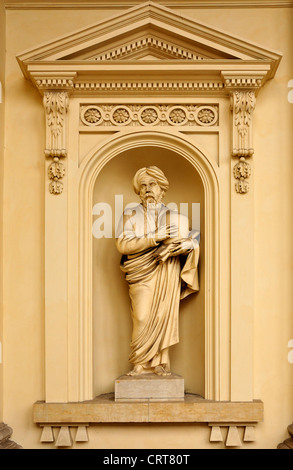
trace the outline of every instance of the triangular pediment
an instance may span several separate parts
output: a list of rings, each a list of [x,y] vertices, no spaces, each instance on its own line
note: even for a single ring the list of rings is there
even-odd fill
[[[139,6],[131,8],[115,16],[53,40],[17,55],[17,58],[26,77],[35,80],[47,69],[50,75],[69,76],[71,71],[74,77],[102,75],[106,79],[116,75],[122,78],[127,75],[129,79],[136,74],[141,73],[148,79],[156,75],[155,63],[159,73],[160,62],[165,73],[175,78],[180,75],[179,67],[184,67],[186,79],[196,74],[207,79],[218,78],[228,71],[239,70],[242,74],[247,70],[255,71],[256,80],[261,70],[266,80],[273,77],[282,54],[267,50],[262,47],[181,15],[167,8],[153,2],[147,2]]]
[[[84,47],[68,54],[64,53],[56,59],[59,60],[75,60],[98,61],[121,60],[133,60],[140,59],[151,60],[151,58],[165,60],[188,60],[219,59],[241,59],[241,54],[228,53],[227,50],[221,50],[216,45],[206,44],[202,44],[198,38],[185,38],[184,31],[173,33],[165,29],[168,26],[162,23],[160,27],[154,25],[150,18],[146,23],[145,27],[136,27],[135,22],[126,35],[117,31],[110,41],[101,39],[95,44],[88,47],[84,44]]]
[[[93,55],[92,51],[89,55],[84,55],[78,58],[90,61],[117,60],[200,60],[212,58],[202,51],[197,50],[193,47],[181,41],[174,41],[174,38],[166,36],[164,38],[156,34],[150,32],[142,34],[138,37],[116,45],[102,50],[98,48]]]

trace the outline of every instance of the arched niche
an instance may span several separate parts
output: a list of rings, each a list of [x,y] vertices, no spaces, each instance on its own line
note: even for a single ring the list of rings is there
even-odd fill
[[[95,218],[92,214],[93,206],[99,202],[105,202],[114,208],[115,195],[123,194],[124,205],[130,202],[138,201],[132,189],[131,181],[136,170],[144,165],[154,164],[160,167],[166,174],[170,183],[170,189],[165,197],[164,203],[188,203],[190,211],[193,203],[200,203],[201,256],[200,265],[200,292],[181,302],[180,317],[180,342],[171,351],[172,371],[185,377],[186,390],[211,399],[217,396],[217,346],[218,302],[218,279],[216,275],[218,259],[218,186],[215,170],[206,155],[183,135],[151,130],[133,132],[111,138],[107,143],[92,151],[84,161],[80,189],[80,257],[83,267],[80,280],[80,298],[85,300],[80,305],[80,349],[81,353],[80,370],[82,398],[89,399],[99,394],[112,391],[114,380],[129,369],[128,359],[131,325],[127,284],[119,267],[120,256],[116,249],[114,238],[95,239],[92,234],[92,225]],[[115,216],[113,212],[113,230],[115,223]]]
[[[186,391],[204,395],[204,336],[205,288],[204,269],[204,190],[199,174],[189,162],[173,151],[155,146],[145,146],[140,148],[133,148],[119,154],[105,165],[97,177],[93,193],[93,205],[105,203],[113,209],[111,222],[113,238],[93,238],[93,364],[94,374],[93,378],[94,396],[113,390],[113,379],[127,372],[130,367],[127,360],[131,335],[130,308],[127,284],[119,267],[120,255],[115,248],[115,198],[123,196],[124,205],[139,202],[139,198],[134,194],[131,183],[134,174],[139,168],[155,164],[163,170],[169,181],[170,188],[164,199],[165,204],[175,204],[180,211],[180,204],[184,203],[188,213],[191,228],[197,229],[201,227],[202,253],[200,267],[200,292],[181,301],[179,325],[180,335],[180,343],[170,349],[172,371],[184,377]]]

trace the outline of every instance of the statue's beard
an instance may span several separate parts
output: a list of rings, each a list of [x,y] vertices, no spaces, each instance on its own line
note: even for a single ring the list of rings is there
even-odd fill
[[[146,207],[149,205],[155,205],[161,202],[162,198],[162,196],[159,196],[157,199],[152,193],[148,194],[143,197],[141,197],[141,201],[143,206]]]

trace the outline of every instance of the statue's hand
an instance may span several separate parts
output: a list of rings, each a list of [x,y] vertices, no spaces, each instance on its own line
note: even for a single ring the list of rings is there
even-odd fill
[[[153,238],[158,242],[168,239],[170,236],[171,230],[171,226],[169,225],[162,225],[164,226],[160,226],[154,233]]]
[[[182,239],[174,242],[171,253],[171,256],[176,256],[182,254],[186,254],[193,250],[194,246],[192,240],[188,238],[184,239]]]

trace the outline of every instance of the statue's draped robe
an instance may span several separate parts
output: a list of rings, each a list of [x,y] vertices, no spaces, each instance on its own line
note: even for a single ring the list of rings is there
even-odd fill
[[[197,268],[199,256],[199,246],[197,240],[188,228],[188,218],[170,210],[164,205],[159,203],[154,209],[145,211],[142,205],[137,206],[133,209],[126,211],[120,224],[117,241],[117,247],[122,255],[121,268],[124,273],[129,286],[129,291],[133,324],[133,331],[130,349],[129,362],[135,365],[140,364],[145,368],[149,368],[168,363],[168,348],[179,341],[178,325],[179,321],[179,304],[181,299],[194,292],[198,291],[198,277]],[[169,251],[172,244],[178,238],[188,238],[192,240],[190,252],[186,255],[176,256],[169,256]],[[172,237],[164,242],[156,242],[154,238],[154,231],[159,227],[164,225],[166,221],[171,223],[173,228]]]

